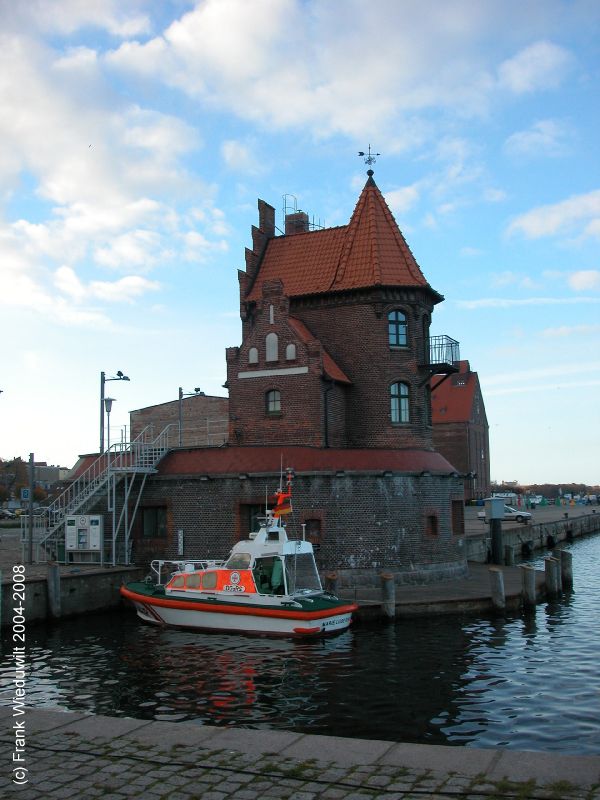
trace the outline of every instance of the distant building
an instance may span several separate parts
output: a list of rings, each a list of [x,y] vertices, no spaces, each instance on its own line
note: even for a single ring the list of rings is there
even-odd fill
[[[433,439],[436,449],[441,453],[464,475],[465,500],[479,499],[490,496],[489,428],[477,373],[472,371],[468,361],[460,361],[459,373],[448,376],[434,376],[431,382],[431,396],[433,431]]]
[[[135,440],[144,430],[150,428],[156,437],[168,426],[178,430],[169,438],[182,446],[192,446],[196,447],[219,446],[228,440],[229,414],[229,401],[227,397],[207,396],[203,393],[182,397],[181,401],[176,400],[132,411],[130,417],[131,441]],[[181,413],[181,440],[177,437]]]

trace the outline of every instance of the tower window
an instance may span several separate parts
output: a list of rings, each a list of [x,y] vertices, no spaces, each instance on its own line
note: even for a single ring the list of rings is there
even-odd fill
[[[268,414],[279,414],[281,411],[281,396],[279,390],[271,390],[266,393],[266,410]]]
[[[395,309],[388,314],[388,331],[389,345],[392,347],[405,347],[407,344],[407,322],[405,314]]]
[[[399,382],[391,385],[390,389],[391,409],[391,419],[392,423],[407,423],[410,421],[409,406],[409,386],[405,383]]]
[[[286,360],[295,360],[296,358],[296,345],[293,343],[291,343],[287,345],[286,350]]]
[[[251,347],[248,352],[248,363],[251,364],[257,364],[258,362],[258,349],[255,347]]]
[[[268,333],[265,340],[266,354],[266,361],[278,361],[278,339],[277,334],[273,333]]]

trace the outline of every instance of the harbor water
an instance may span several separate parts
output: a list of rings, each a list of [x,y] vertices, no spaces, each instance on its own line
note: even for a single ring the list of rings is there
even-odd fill
[[[143,625],[131,610],[27,627],[27,704],[36,707],[60,708],[108,715],[251,728],[292,730],[300,732],[406,742],[596,754],[600,752],[600,627],[597,622],[600,597],[600,536],[594,535],[567,545],[573,554],[575,589],[558,602],[541,604],[533,612],[504,617],[449,616],[353,626],[349,631],[323,641],[295,641],[168,630]],[[14,670],[10,632],[2,637],[1,681],[6,687]],[[10,704],[11,688],[0,694],[0,704]],[[530,562],[541,568],[541,560]]]

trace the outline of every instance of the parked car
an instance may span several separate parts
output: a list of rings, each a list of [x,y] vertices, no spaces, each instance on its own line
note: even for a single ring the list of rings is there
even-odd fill
[[[0,509],[0,519],[16,519],[16,514],[12,511],[8,509]]]
[[[530,521],[532,517],[531,513],[505,505],[504,506],[504,520],[513,520],[524,523]],[[485,521],[486,517],[485,510],[477,513],[478,518]]]

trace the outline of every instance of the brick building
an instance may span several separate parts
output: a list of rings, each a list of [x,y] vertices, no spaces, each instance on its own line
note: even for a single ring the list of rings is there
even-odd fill
[[[445,337],[429,337],[432,309],[444,298],[429,285],[401,233],[370,172],[348,225],[311,231],[306,213],[288,215],[285,235],[275,236],[275,209],[259,199],[259,226],[252,229],[252,248],[246,250],[246,269],[239,272],[242,343],[226,351],[229,410],[229,444],[219,448],[177,448],[168,453],[146,485],[140,508],[133,554],[138,559],[180,553],[190,557],[224,557],[235,539],[247,535],[266,498],[277,486],[281,464],[296,470],[294,501],[297,514],[289,526],[306,525],[307,535],[319,546],[317,560],[322,569],[337,569],[345,582],[376,580],[381,569],[393,570],[399,582],[433,580],[466,572],[463,550],[463,482],[455,467],[434,449],[430,396],[431,375],[456,372],[458,342]]]
[[[207,396],[201,392],[183,395],[180,399],[136,410],[130,412],[130,432],[131,440],[135,440],[144,430],[150,427],[156,436],[168,426],[177,427],[177,441],[183,446],[220,446],[228,441],[228,401],[227,397]],[[181,422],[181,438],[179,438],[178,431]]]
[[[432,397],[433,440],[436,449],[464,475],[465,501],[490,497],[489,428],[477,373],[472,371],[468,361],[459,361],[459,372],[448,377],[435,376],[431,383]]]

